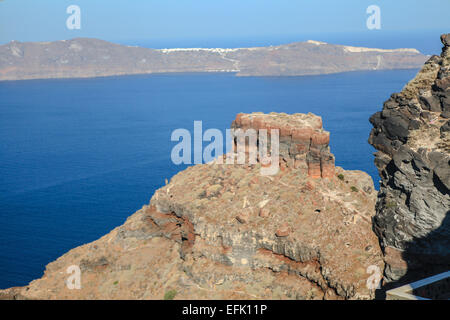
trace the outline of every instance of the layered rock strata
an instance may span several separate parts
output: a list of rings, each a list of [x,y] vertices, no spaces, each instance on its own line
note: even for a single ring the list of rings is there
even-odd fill
[[[266,114],[260,113],[253,113],[251,114],[238,114],[232,125],[232,129],[242,129],[244,132],[249,129],[253,129],[259,133],[261,129],[265,129],[269,135],[272,129],[278,130],[279,142],[280,167],[283,169],[287,167],[306,171],[311,178],[330,178],[335,176],[334,156],[331,153],[329,148],[330,134],[323,129],[321,117],[311,114],[295,114],[291,115],[275,113]],[[238,141],[235,137],[234,142],[236,146]],[[267,147],[270,149],[270,142]]]
[[[423,64],[427,57],[414,49],[383,49],[343,46],[314,41],[300,42],[276,46],[228,49],[224,48],[194,48],[150,49],[141,47],[120,45],[97,39],[85,38],[48,42],[24,42],[12,41],[6,44],[0,45],[0,80],[13,80],[59,78],[78,78],[123,75],[183,72],[231,72],[241,76],[290,76],[326,74],[352,71],[418,68]]]
[[[450,34],[440,36],[444,46],[440,56],[432,56],[415,77],[403,89],[400,93],[395,93],[384,103],[382,111],[375,114],[370,118],[373,128],[368,141],[378,150],[375,155],[375,162],[381,177],[380,188],[374,221],[374,228],[384,249],[386,264],[385,274],[389,281],[398,280],[402,278],[422,278],[427,274],[450,269],[450,225],[449,221],[450,201]]]
[[[228,165],[214,162],[190,167],[174,176],[169,183],[155,192],[149,204],[128,218],[124,224],[98,240],[74,249],[48,265],[42,278],[31,282],[28,286],[0,291],[0,297],[22,299],[161,299],[168,296],[178,299],[369,299],[374,297],[374,288],[367,283],[377,270],[383,270],[384,264],[377,238],[372,229],[376,193],[370,176],[360,171],[346,171],[336,166],[336,175],[323,179],[314,179],[305,171],[289,165],[272,176],[260,175],[261,163]],[[298,124],[299,118],[320,120],[313,115],[238,115],[237,121],[242,126],[246,119],[264,119],[264,123],[280,123],[280,129]],[[81,268],[81,289],[70,290],[67,285],[67,268],[74,265]],[[295,138],[286,148],[308,141]],[[283,153],[291,163],[295,162],[290,153]],[[317,122],[316,131],[321,125]]]

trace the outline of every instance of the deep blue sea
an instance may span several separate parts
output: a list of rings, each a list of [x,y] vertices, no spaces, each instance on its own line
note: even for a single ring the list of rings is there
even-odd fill
[[[369,116],[380,109],[391,93],[399,91],[418,70],[389,71],[357,72],[318,76],[292,77],[236,77],[232,74],[173,74],[113,77],[109,78],[0,82],[0,288],[25,285],[30,281],[41,276],[46,265],[70,249],[98,238],[124,222],[126,218],[149,201],[154,191],[163,185],[165,180],[184,168],[173,164],[170,159],[171,148],[177,143],[170,141],[171,132],[179,127],[193,130],[193,120],[203,120],[203,130],[210,128],[227,129],[238,112],[261,112],[312,113],[322,116],[325,129],[331,132],[331,151],[336,155],[336,164],[347,169],[365,170],[378,182],[377,172],[373,164],[373,149],[367,142],[371,126],[368,120]]]

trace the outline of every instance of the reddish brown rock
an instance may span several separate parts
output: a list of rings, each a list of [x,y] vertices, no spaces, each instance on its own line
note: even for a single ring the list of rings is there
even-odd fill
[[[315,186],[313,185],[315,184],[310,181],[307,181],[305,185],[306,190],[310,191],[314,190]]]
[[[249,216],[244,213],[240,213],[240,214],[236,216],[236,218],[239,222],[243,224],[248,222],[248,220]]]
[[[414,78],[405,85],[401,92],[393,93],[388,100],[384,102],[382,109],[371,116],[370,121],[373,126],[368,142],[378,150],[375,154],[375,162],[380,178],[380,187],[376,207],[377,211],[374,220],[374,229],[385,252],[387,265],[384,274],[386,280],[394,283],[403,282],[412,282],[447,271],[450,265],[450,123],[450,42],[450,34],[440,36],[443,46],[441,54],[431,56]]]
[[[330,137],[329,132],[325,132],[323,131],[321,132],[314,132],[311,137],[311,145],[314,146],[318,147],[321,146],[328,146]]]
[[[308,176],[315,179],[320,178],[322,177],[321,170],[320,162],[316,162],[310,161],[312,162],[308,162]]]
[[[301,141],[305,142],[309,144],[310,142],[311,136],[313,135],[314,131],[311,127],[299,127],[301,128],[296,128],[292,129],[292,136],[293,140],[297,141]]]
[[[304,154],[308,152],[310,147],[310,143],[309,142],[307,143],[298,143],[294,145],[294,150],[299,154]]]
[[[307,164],[305,156],[304,158],[296,158],[294,161],[294,169],[299,169],[303,170],[307,169]]]
[[[269,134],[271,129],[279,129],[280,157],[281,170],[285,170],[287,167],[292,166],[296,169],[303,171],[313,178],[334,178],[334,157],[329,150],[330,133],[322,129],[322,119],[312,114],[299,114],[289,115],[281,113],[272,113],[268,114],[258,113],[250,114],[239,114],[232,124],[232,129],[267,129]],[[295,158],[299,155],[305,155],[302,160]],[[236,150],[237,139],[235,139],[234,147]],[[270,166],[270,163],[264,163],[264,166]]]
[[[265,124],[263,119],[261,118],[255,118],[253,121],[253,127],[255,130],[264,129],[265,129]]]
[[[322,154],[320,159],[321,173],[321,177],[324,178],[330,178],[330,179],[335,177],[335,169],[334,156],[329,154]]]
[[[270,212],[269,209],[263,207],[263,208],[260,209],[259,214],[260,217],[265,218],[270,216]]]
[[[75,78],[175,72],[209,72],[215,70],[221,70],[227,72],[236,72],[240,76],[297,76],[378,69],[390,69],[394,66],[398,68],[418,68],[427,58],[413,49],[388,50],[390,52],[357,51],[349,52],[346,46],[329,44],[319,45],[309,42],[299,42],[270,47],[227,49],[218,51],[207,49],[187,49],[182,52],[178,50],[154,49],[122,45],[92,38],[77,38],[69,40],[46,42],[23,42],[13,41],[0,45],[0,80],[13,80],[59,78]],[[379,64],[380,58],[384,62]]]

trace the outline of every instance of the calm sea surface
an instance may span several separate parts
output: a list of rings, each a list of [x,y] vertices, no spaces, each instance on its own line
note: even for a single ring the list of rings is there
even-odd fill
[[[366,143],[371,127],[368,121],[369,116],[380,109],[391,93],[399,91],[418,70],[397,70],[393,71],[359,72],[320,76],[260,78],[256,77],[242,78],[229,74],[183,74],[116,77],[110,78],[0,82],[0,288],[25,285],[30,281],[41,276],[46,265],[70,249],[98,238],[124,222],[127,217],[148,202],[155,190],[163,185],[165,180],[185,167],[173,165],[170,159],[171,148],[177,143],[170,141],[171,132],[178,127],[193,130],[193,120],[203,120],[203,130],[210,128],[227,129],[238,112],[261,112],[312,113],[322,116],[325,129],[331,132],[331,150],[336,156],[336,164],[347,169],[357,169],[367,171],[377,183],[378,178],[373,162],[373,148]]]

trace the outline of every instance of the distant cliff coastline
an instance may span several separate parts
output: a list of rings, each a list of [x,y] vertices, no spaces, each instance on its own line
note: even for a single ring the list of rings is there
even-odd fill
[[[137,74],[199,72],[233,72],[240,76],[293,76],[326,74],[353,71],[397,69],[420,68],[428,58],[415,49],[379,49],[336,45],[312,40],[277,46],[229,49],[214,48],[210,49],[204,48],[152,49],[120,45],[97,39],[83,38],[75,39],[50,42],[20,42],[14,41],[0,46],[0,80],[16,80],[58,78],[81,78]]]

